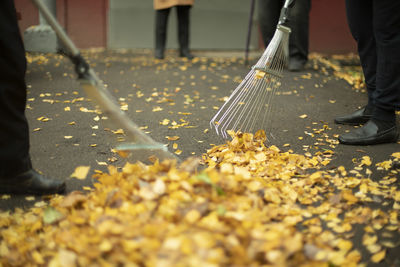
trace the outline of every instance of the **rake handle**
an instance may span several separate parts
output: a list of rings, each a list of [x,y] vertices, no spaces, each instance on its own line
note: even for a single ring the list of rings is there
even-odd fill
[[[135,144],[131,146],[121,146],[122,148],[127,150],[140,149],[152,151],[155,150],[162,159],[166,158],[179,160],[176,156],[167,150],[165,146],[155,141],[139,129],[135,123],[131,121],[127,115],[121,111],[119,106],[113,100],[113,98],[109,91],[105,89],[101,81],[85,60],[81,55],[79,50],[68,36],[47,7],[41,0],[32,0],[54,31],[69,53],[68,57],[69,57],[75,66],[75,71],[77,72],[81,85],[89,97],[100,106],[100,110],[109,117],[110,117],[111,121],[115,122],[117,127],[126,130],[125,133],[128,139]]]
[[[43,16],[52,28],[56,33],[58,37],[62,42],[67,49],[71,54],[73,56],[75,56],[79,54],[79,50],[77,48],[71,40],[66,34],[60,25],[43,2],[39,0],[32,0],[32,1],[37,7]]]
[[[57,36],[61,41],[69,53],[69,57],[75,66],[75,70],[79,78],[82,78],[89,75],[88,70],[89,72],[89,66],[88,64],[81,55],[79,50],[68,36],[44,3],[39,0],[31,0],[37,7],[45,19],[55,32]]]
[[[293,6],[295,2],[295,0],[285,0],[285,2],[283,8],[281,10],[279,21],[278,25],[282,25],[287,23],[289,20],[289,16],[290,10]]]

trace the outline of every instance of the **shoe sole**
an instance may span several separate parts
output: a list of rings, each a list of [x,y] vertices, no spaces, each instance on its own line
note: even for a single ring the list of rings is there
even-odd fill
[[[54,190],[48,191],[40,191],[25,189],[26,190],[21,190],[21,188],[12,187],[2,186],[2,188],[0,190],[0,194],[6,194],[25,195],[39,195],[37,196],[43,195],[62,194],[66,192],[66,185],[64,184],[58,188]]]
[[[345,122],[337,121],[336,119],[334,120],[335,124],[346,125],[355,126],[364,124],[368,122],[372,117],[370,118],[356,122]]]

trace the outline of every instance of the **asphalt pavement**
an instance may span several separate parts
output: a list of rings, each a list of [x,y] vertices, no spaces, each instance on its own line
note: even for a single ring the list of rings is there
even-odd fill
[[[121,50],[115,51],[89,50],[82,53],[128,116],[146,133],[155,140],[168,146],[169,151],[183,160],[191,156],[201,157],[213,144],[221,144],[226,141],[210,129],[209,121],[226,99],[248,72],[261,55],[261,50],[250,53],[248,65],[244,64],[244,53],[235,51],[195,51],[197,57],[191,61],[177,57],[176,51],[168,50],[165,60],[153,60],[152,50]],[[85,186],[91,186],[92,182],[91,176],[97,171],[107,171],[107,165],[122,166],[126,162],[112,151],[122,138],[113,124],[103,115],[97,114],[93,104],[81,88],[69,59],[64,56],[56,54],[29,54],[27,75],[28,95],[26,114],[29,120],[31,136],[31,155],[34,167],[47,176],[67,180],[67,191],[81,190]],[[266,131],[269,145],[275,145],[284,151],[291,150],[295,153],[312,153],[319,149],[334,150],[334,155],[330,167],[343,166],[347,169],[353,169],[355,160],[368,155],[375,164],[390,159],[391,154],[400,150],[399,144],[385,144],[373,146],[352,146],[338,145],[336,136],[351,129],[351,126],[340,126],[333,123],[334,117],[352,112],[364,105],[367,99],[365,92],[355,90],[344,80],[336,77],[316,60],[310,60],[305,69],[300,72],[285,71],[282,85],[274,99],[274,103],[270,122]],[[13,196],[0,201],[0,209],[31,206],[22,196]],[[77,166],[90,166],[91,170],[86,180],[71,179],[70,176]],[[145,156],[137,150],[129,160],[146,160]],[[323,140],[312,133],[325,127]],[[379,179],[380,172],[373,172],[373,176]]]
[[[139,50],[101,51],[91,50],[83,53],[101,79],[130,118],[145,132],[155,140],[168,145],[168,150],[182,160],[191,156],[201,157],[213,144],[220,144],[226,141],[210,129],[209,120],[223,103],[223,99],[231,93],[261,54],[261,50],[250,53],[250,63],[245,65],[242,52],[210,51],[194,51],[196,58],[191,61],[177,57],[176,51],[168,51],[166,60],[154,60],[150,50]],[[51,54],[29,54],[28,72],[26,78],[28,86],[28,99],[26,113],[30,124],[31,154],[34,167],[47,176],[67,180],[67,191],[83,190],[93,184],[92,175],[97,171],[107,171],[107,165],[122,166],[126,161],[112,151],[123,137],[104,115],[97,113],[77,81],[73,66],[65,56]],[[282,150],[302,154],[333,150],[333,160],[326,168],[342,166],[349,170],[353,169],[363,156],[370,156],[371,162],[372,179],[378,179],[385,174],[376,168],[375,164],[390,159],[393,152],[400,152],[399,144],[385,144],[373,146],[347,146],[338,144],[336,136],[352,129],[352,126],[336,126],[333,121],[336,116],[350,113],[363,106],[367,100],[365,92],[355,90],[345,81],[334,76],[332,70],[323,71],[321,64],[311,59],[305,70],[298,72],[285,71],[279,94],[275,97],[271,123],[266,131],[269,145],[275,145]],[[0,209],[27,208],[42,198],[27,198],[23,196],[0,196]],[[86,179],[81,180],[70,177],[77,166],[90,166],[90,172]],[[138,150],[129,160],[143,160],[143,156]],[[319,129],[324,129],[322,135],[317,133]]]

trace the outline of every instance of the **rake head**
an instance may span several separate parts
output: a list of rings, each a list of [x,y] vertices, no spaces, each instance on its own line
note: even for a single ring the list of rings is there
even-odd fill
[[[228,138],[227,131],[231,130],[249,133],[254,133],[261,129],[265,129],[270,120],[272,103],[271,101],[276,92],[276,89],[281,85],[280,81],[282,77],[283,69],[287,65],[288,57],[288,44],[290,28],[279,24],[271,41],[258,61],[220,109],[210,121],[210,126],[216,130],[217,134],[224,138]]]

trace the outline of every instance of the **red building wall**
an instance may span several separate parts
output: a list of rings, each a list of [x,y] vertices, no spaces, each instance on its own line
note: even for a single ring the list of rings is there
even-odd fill
[[[39,21],[39,16],[37,10],[37,9],[33,4],[31,0],[15,0],[15,5],[18,15],[19,20],[19,24],[21,31],[23,31],[28,27],[32,25],[37,25]]]
[[[344,0],[339,1],[325,0],[312,0],[312,6],[310,16],[310,51],[314,52],[333,53],[343,53],[356,52],[356,44],[350,33],[347,22]]]
[[[86,0],[82,1],[76,0],[57,0],[57,19],[64,28],[69,36],[79,48],[100,47],[106,47],[107,41],[107,20],[108,0]],[[39,17],[37,9],[33,4],[31,0],[15,0],[16,8],[20,18],[19,24],[21,31],[32,25],[39,25]]]

